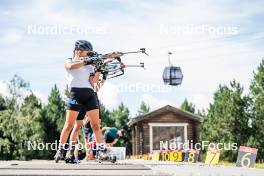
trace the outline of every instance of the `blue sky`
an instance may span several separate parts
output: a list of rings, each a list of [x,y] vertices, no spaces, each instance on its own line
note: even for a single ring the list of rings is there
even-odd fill
[[[167,104],[179,106],[185,98],[193,102],[199,109],[208,107],[219,84],[229,84],[230,80],[236,79],[244,85],[247,93],[253,71],[257,67],[264,55],[264,33],[263,29],[264,7],[264,1],[240,1],[236,0],[226,1],[178,1],[174,0],[156,1],[119,0],[89,1],[82,0],[78,1],[46,0],[48,1],[0,1],[1,26],[0,33],[0,57],[1,61],[0,70],[0,93],[7,95],[5,83],[3,81],[11,79],[14,74],[18,74],[30,82],[32,90],[45,102],[52,86],[56,83],[62,91],[65,86],[65,72],[63,65],[65,59],[72,56],[73,43],[78,39],[90,40],[98,52],[104,53],[114,51],[123,51],[134,50],[142,47],[146,48],[150,56],[136,55],[131,55],[124,58],[124,62],[128,64],[136,64],[140,62],[145,62],[147,69],[128,69],[125,76],[110,80],[105,85],[100,93],[100,99],[109,108],[114,108],[121,102],[128,106],[133,116],[139,106],[140,101],[144,100],[154,109]],[[168,88],[164,86],[161,77],[163,69],[167,64],[167,51],[173,52],[172,61],[174,65],[181,66],[184,74],[183,84],[178,87]],[[152,92],[140,90],[136,92],[121,92],[117,89],[123,85],[134,85],[139,84],[149,86],[158,86],[167,90],[166,92]],[[57,26],[69,29],[70,27],[89,31],[85,33],[78,32],[68,33],[53,33],[49,30],[45,33],[33,33],[28,29],[33,26],[40,30]]]

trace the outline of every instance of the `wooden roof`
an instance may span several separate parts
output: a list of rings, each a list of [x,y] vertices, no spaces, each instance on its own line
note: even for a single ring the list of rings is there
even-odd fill
[[[167,105],[161,108],[148,113],[144,115],[140,115],[134,118],[131,118],[129,122],[128,121],[128,126],[131,126],[136,123],[143,120],[147,117],[151,117],[156,116],[161,114],[170,112],[181,115],[192,120],[202,123],[203,119],[202,117],[186,111],[180,109],[169,105]]]

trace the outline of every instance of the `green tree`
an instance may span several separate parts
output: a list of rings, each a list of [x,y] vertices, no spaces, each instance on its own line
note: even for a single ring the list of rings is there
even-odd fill
[[[5,100],[1,94],[0,95],[0,111],[7,109],[6,103]]]
[[[142,115],[147,114],[150,110],[150,108],[143,100],[140,105],[140,107],[138,111],[138,115]]]
[[[65,105],[65,103],[62,98],[59,91],[58,87],[55,85],[54,85],[48,98],[48,103],[46,107],[45,106],[46,113],[47,114],[45,114],[48,119],[58,127],[56,129],[59,133],[63,127],[65,119],[66,110]]]
[[[29,91],[31,92],[30,88],[30,84],[23,79],[23,78],[18,75],[15,74],[11,80],[10,81],[8,85],[9,92],[11,95],[11,97],[7,99],[6,103],[9,109],[14,109],[12,110],[18,109],[18,103],[20,103],[22,102],[25,95],[25,92]]]
[[[16,125],[16,117],[14,111],[10,109],[5,109],[7,110],[0,111],[0,136],[1,134],[0,141],[0,150],[1,156],[0,154],[0,159],[9,160],[14,159],[15,157],[14,153],[16,148],[16,141],[14,141],[13,137],[14,133],[18,132],[18,126],[14,126]]]
[[[24,98],[26,90],[27,91],[31,92],[30,88],[28,83],[19,76],[15,75],[10,82],[9,87],[9,91],[12,95],[6,99],[5,103],[7,104],[6,109],[0,112],[0,147],[1,159],[20,159],[39,158],[39,152],[27,150],[27,141],[43,142],[43,135],[41,124],[41,105],[39,101],[32,93],[28,96]]]
[[[44,127],[43,129],[46,135],[45,138],[45,142],[48,143],[52,143],[56,142],[59,138],[60,137],[60,133],[63,127],[65,119],[65,114],[66,110],[65,108],[65,104],[61,97],[59,90],[56,85],[52,88],[52,89],[50,94],[48,98],[48,103],[44,109],[43,116],[43,121]],[[51,159],[56,151],[49,151],[49,152],[46,157]]]
[[[207,116],[204,120],[202,127],[202,138],[204,141],[208,141],[217,143],[221,142],[222,143],[237,143],[238,146],[246,144],[249,138],[249,129],[248,122],[250,117],[249,114],[249,99],[247,96],[243,96],[243,89],[239,83],[232,81],[230,84],[230,88],[226,86],[222,86],[220,85],[218,90],[214,95],[214,101],[210,105]],[[222,159],[231,161],[235,161],[237,155],[237,151],[233,151],[224,151],[222,155]]]
[[[181,109],[188,112],[195,113],[195,105],[192,103],[187,101],[189,100],[185,99],[183,103],[181,105]]]
[[[252,100],[252,134],[249,143],[250,146],[258,148],[258,158],[260,159],[264,159],[264,108],[264,60],[262,60],[258,68],[257,67],[257,72],[254,72],[253,80],[251,82],[250,89]]]
[[[5,159],[7,160],[16,158],[14,157],[19,157],[17,153],[17,146],[21,144],[15,139],[17,139],[16,134],[19,134],[19,124],[17,123],[19,111],[19,104],[23,99],[25,91],[29,91],[29,83],[27,83],[24,79],[17,75],[14,75],[13,77],[8,84],[9,92],[11,96],[6,98],[4,102],[5,102],[5,110],[1,111],[0,112],[0,147],[1,159]]]
[[[104,105],[100,103],[100,107],[101,119],[102,119],[101,123],[101,127],[109,127],[113,126],[114,123],[115,125],[115,122],[112,116],[112,115],[109,111]]]
[[[198,115],[204,118],[207,116],[206,110],[205,109],[199,110],[198,108],[197,115]]]
[[[66,87],[64,91],[64,96],[68,98],[70,97],[70,93],[69,86],[67,84]]]
[[[18,128],[18,133],[13,134],[13,139],[19,144],[17,147],[18,153],[15,155],[19,155],[19,159],[37,159],[41,158],[44,151],[34,150],[32,149],[28,150],[28,142],[35,143],[33,142],[39,143],[43,143],[44,141],[44,137],[45,135],[43,130],[42,115],[42,109],[41,104],[39,100],[35,95],[31,94],[30,95],[26,97],[22,105],[21,106],[19,113],[16,119],[16,125]]]
[[[113,109],[112,116],[115,121],[115,127],[119,129],[124,129],[126,134],[125,135],[125,136],[118,141],[117,146],[121,146],[126,147],[126,152],[128,155],[131,154],[132,150],[132,146],[131,142],[132,138],[131,134],[131,130],[128,126],[127,124],[129,120],[129,111],[127,107],[126,108],[122,102],[115,111]]]

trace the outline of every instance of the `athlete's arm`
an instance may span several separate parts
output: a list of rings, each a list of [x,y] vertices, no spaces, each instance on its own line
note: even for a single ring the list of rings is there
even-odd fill
[[[104,79],[102,80],[101,81],[97,83],[96,92],[98,92],[104,84],[105,80]]]
[[[96,93],[97,92],[100,90],[107,78],[107,74],[103,74],[103,79],[97,83],[96,89]]]
[[[110,128],[111,127],[103,127],[102,130],[102,132],[104,132]]]
[[[77,61],[75,62],[65,62],[65,68],[69,70],[76,69],[77,69],[84,66],[84,65],[83,61]]]
[[[110,145],[112,146],[117,143],[118,139],[115,139]]]
[[[94,84],[97,84],[99,81],[100,76],[100,72],[96,72],[92,80],[93,85]]]
[[[94,87],[95,86],[96,87],[93,83],[94,75],[92,76],[90,76],[89,79],[90,84]]]
[[[100,89],[102,87],[105,81],[106,80],[104,80],[100,81],[99,85],[100,83]]]
[[[97,85],[95,86],[95,90],[97,93],[102,86],[100,80],[99,82],[100,78],[100,72],[96,72],[94,76],[90,77],[90,83],[93,85]]]

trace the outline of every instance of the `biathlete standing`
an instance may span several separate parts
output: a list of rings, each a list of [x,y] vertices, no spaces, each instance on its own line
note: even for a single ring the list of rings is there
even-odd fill
[[[85,140],[84,138],[85,143],[87,140],[87,136],[86,134],[90,132],[90,129],[92,132],[92,129],[90,121],[89,116],[86,116],[86,114],[85,107],[81,107],[81,110],[80,110],[76,120],[76,122],[70,136],[71,145],[66,155],[65,161],[71,163],[77,163],[79,162],[78,157],[78,149],[74,146],[78,146],[78,138],[80,129],[83,125],[84,136]],[[98,70],[94,73],[90,74],[90,80],[92,85],[94,85],[93,88],[94,86],[95,96],[98,104],[99,112],[99,122],[101,123],[100,103],[99,100],[97,93],[104,83],[107,77],[107,73],[105,72],[101,73],[100,70]],[[102,79],[100,79],[100,75],[102,74]]]
[[[68,85],[70,90],[70,97],[68,103],[67,102],[66,120],[60,136],[60,143],[57,151],[54,157],[57,163],[63,156],[65,145],[69,136],[69,134],[74,126],[78,115],[82,108],[86,114],[89,118],[91,126],[95,135],[97,143],[104,145],[105,143],[100,127],[99,112],[99,107],[98,102],[96,96],[94,92],[93,85],[91,85],[91,80],[90,74],[94,72],[94,67],[88,62],[87,57],[93,50],[92,44],[85,40],[79,40],[75,42],[75,47],[73,53],[73,58],[68,59],[65,63],[65,67],[67,72]]]

